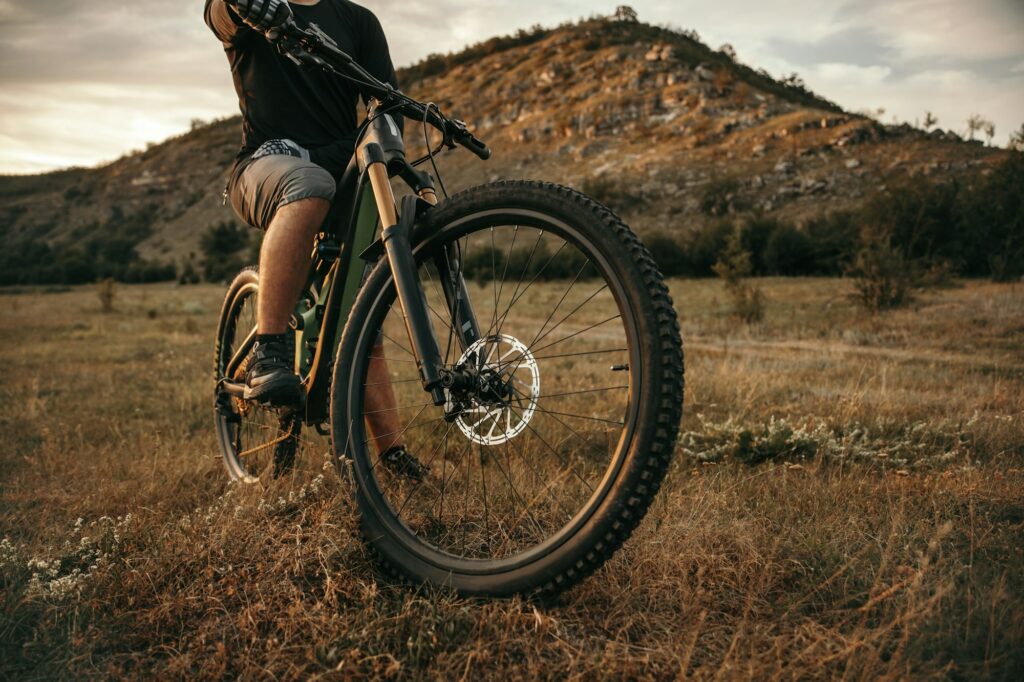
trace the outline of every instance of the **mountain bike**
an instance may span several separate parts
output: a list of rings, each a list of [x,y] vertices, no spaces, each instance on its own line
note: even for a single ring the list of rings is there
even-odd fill
[[[313,24],[301,29],[293,23],[276,38],[280,52],[302,65],[325,70],[358,85],[367,106],[353,158],[339,182],[337,198],[313,249],[310,279],[292,317],[296,369],[305,385],[302,405],[270,409],[244,400],[244,371],[254,339],[259,272],[246,268],[231,283],[221,311],[215,354],[215,418],[220,449],[231,478],[257,484],[286,474],[294,465],[303,425],[330,436],[332,459],[354,486],[362,533],[385,567],[403,578],[478,595],[557,593],[574,585],[601,566],[636,528],[658,491],[673,453],[683,401],[683,355],[678,323],[670,295],[649,252],[619,218],[600,203],[569,188],[541,182],[508,181],[485,184],[448,197],[433,157],[461,145],[486,161],[491,151],[460,122],[372,77]],[[379,440],[400,439],[427,473],[412,479],[381,465]],[[410,162],[393,116],[401,115],[422,126],[427,154]],[[376,411],[392,414],[396,433],[370,433],[366,418]],[[439,202],[432,174],[416,169],[430,161],[444,198]],[[378,397],[384,384],[393,396],[383,404]],[[431,146],[429,129],[439,130],[441,142]],[[396,200],[392,179],[408,193]]]

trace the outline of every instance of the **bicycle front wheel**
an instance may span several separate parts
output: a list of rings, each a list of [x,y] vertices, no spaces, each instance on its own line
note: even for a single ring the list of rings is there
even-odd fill
[[[335,368],[331,420],[336,455],[352,461],[364,535],[388,567],[415,581],[450,586],[463,593],[494,595],[563,591],[599,567],[622,544],[643,517],[665,474],[675,444],[683,396],[682,351],[677,320],[668,291],[648,252],[626,226],[603,206],[572,190],[548,184],[519,182],[488,185],[464,192],[429,212],[413,235],[418,271],[446,367],[454,371],[473,369],[472,387],[448,393],[448,405],[436,408],[422,388],[387,262],[380,263],[368,278],[347,323]],[[465,280],[480,332],[479,340],[463,345],[456,330],[466,323],[454,317],[433,259],[440,253],[449,253]],[[393,444],[404,444],[426,474],[413,476],[380,457]]]

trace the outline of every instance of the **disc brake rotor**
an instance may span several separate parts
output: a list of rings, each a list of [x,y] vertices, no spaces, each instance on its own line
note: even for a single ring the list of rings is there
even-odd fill
[[[479,376],[479,388],[472,392],[456,420],[458,427],[467,438],[478,444],[493,446],[508,442],[527,428],[535,413],[540,392],[540,372],[536,361],[529,349],[516,338],[507,334],[480,339],[470,346],[460,358],[458,366],[472,365]]]

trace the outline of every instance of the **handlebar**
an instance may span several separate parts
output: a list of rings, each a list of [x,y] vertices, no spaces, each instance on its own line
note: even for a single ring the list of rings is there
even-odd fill
[[[433,105],[424,104],[406,95],[388,83],[381,82],[357,63],[346,53],[321,29],[314,23],[302,29],[292,18],[283,27],[268,32],[267,37],[282,53],[298,64],[306,64],[318,67],[353,82],[360,88],[361,94],[376,98],[386,108],[396,110],[408,118],[426,121],[441,132],[446,146],[451,149],[457,144],[467,149],[483,160],[490,159],[491,151],[487,145],[471,133],[463,121],[446,117]]]

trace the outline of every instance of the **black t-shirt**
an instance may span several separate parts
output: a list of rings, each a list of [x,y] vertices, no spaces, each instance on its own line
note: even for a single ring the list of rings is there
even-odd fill
[[[352,155],[358,122],[357,114],[358,90],[348,82],[315,68],[300,67],[279,53],[260,33],[249,28],[220,0],[206,0],[205,21],[222,42],[229,61],[243,118],[243,139],[239,159],[244,159],[268,139],[288,138],[310,150],[311,159],[339,178]],[[298,25],[315,23],[336,41],[339,47],[376,78],[397,87],[397,79],[381,25],[371,11],[346,0],[321,0],[313,6],[291,4]]]

